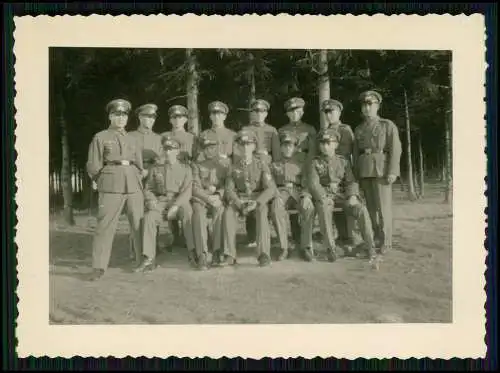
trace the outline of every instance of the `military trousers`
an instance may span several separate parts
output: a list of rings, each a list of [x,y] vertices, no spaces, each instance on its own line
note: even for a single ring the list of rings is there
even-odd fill
[[[112,247],[113,240],[115,235],[119,218],[126,205],[127,216],[129,221],[136,254],[142,252],[141,221],[144,215],[144,199],[142,191],[124,194],[122,193],[99,193],[97,224],[96,230],[93,241],[93,268],[106,270],[108,268]]]
[[[192,204],[193,212],[193,216],[192,220],[194,243],[197,255],[208,254],[208,246],[209,236],[208,231],[211,230],[210,244],[211,242],[211,249],[214,251],[223,249],[222,228],[222,219],[224,210],[224,206],[215,207],[200,201],[193,201]],[[210,214],[212,218],[211,227],[209,229],[208,218]]]
[[[322,236],[324,246],[328,248],[335,248],[334,224],[333,217],[333,212],[335,205],[341,206],[344,212],[347,216],[352,216],[359,226],[363,240],[369,251],[371,251],[374,245],[373,238],[373,231],[370,217],[367,208],[361,201],[354,205],[350,206],[342,196],[327,195],[321,201],[315,201],[315,207],[318,214],[320,229]]]
[[[256,229],[257,257],[263,254],[270,255],[270,251],[271,241],[268,217],[269,209],[267,204],[257,205],[256,209],[249,214],[246,218],[254,216],[256,221]],[[224,254],[236,258],[236,235],[238,228],[240,212],[231,202],[224,210],[223,217]]]
[[[156,256],[156,249],[157,229],[161,222],[165,220],[164,214],[166,213],[166,209],[170,201],[160,199],[157,203],[154,209],[146,211],[143,222],[143,254],[153,260]],[[193,212],[190,203],[185,203],[179,207],[175,216],[172,220],[179,220],[182,222],[183,226],[184,237],[186,241],[188,252],[195,249],[194,245],[192,223],[192,218]]]
[[[300,248],[303,249],[313,246],[312,235],[313,231],[314,207],[312,200],[309,196],[307,196],[301,199],[298,190],[292,189],[280,188],[279,194],[271,203],[271,216],[274,223],[280,244],[280,247],[285,250],[289,250],[289,245],[288,238],[289,234],[288,230],[289,222],[287,210],[292,209],[296,209],[299,211],[301,223],[300,228]]]
[[[392,231],[393,227],[392,204],[392,184],[388,183],[386,178],[360,178],[360,186],[364,194],[366,204],[372,224],[374,230],[375,236],[386,249],[392,248]]]

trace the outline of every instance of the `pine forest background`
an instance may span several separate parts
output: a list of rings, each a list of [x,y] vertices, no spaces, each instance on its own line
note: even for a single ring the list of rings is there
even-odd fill
[[[67,223],[74,224],[73,210],[93,210],[96,198],[85,170],[89,143],[95,133],[108,127],[105,105],[114,98],[126,98],[134,107],[151,102],[159,106],[159,114],[154,129],[158,134],[170,129],[166,110],[172,105],[181,104],[189,108],[188,130],[196,134],[210,126],[207,109],[209,102],[219,100],[227,103],[230,110],[225,126],[236,131],[249,121],[248,105],[253,98],[267,99],[271,105],[267,121],[278,129],[288,122],[282,105],[289,97],[300,96],[306,101],[304,120],[319,130],[325,122],[319,110],[319,103],[328,97],[342,101],[344,108],[341,120],[353,129],[361,122],[358,95],[366,89],[376,89],[384,96],[380,116],[390,119],[398,126],[403,147],[401,162],[402,176],[397,186],[407,191],[410,201],[425,197],[425,183],[441,183],[443,187],[443,202],[451,200],[452,168],[452,122],[451,52],[447,51],[357,50],[171,49],[75,48],[49,48],[50,103],[49,119],[50,151],[49,199],[52,214],[61,213]],[[127,131],[134,130],[138,124],[136,116],[130,113]]]

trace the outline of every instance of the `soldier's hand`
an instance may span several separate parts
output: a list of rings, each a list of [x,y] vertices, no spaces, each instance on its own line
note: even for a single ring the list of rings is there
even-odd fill
[[[98,188],[97,183],[94,181],[92,181],[92,188],[93,190],[97,190]]]
[[[391,184],[395,182],[397,177],[394,175],[391,174],[387,176],[387,181],[390,185]]]
[[[313,207],[313,203],[311,199],[312,198],[306,197],[302,197],[301,200],[302,208],[306,210],[311,208]]]
[[[256,209],[257,205],[257,202],[255,201],[249,201],[246,207],[246,213],[248,213]]]
[[[217,208],[221,206],[222,204],[222,202],[219,195],[212,195],[208,197],[210,198],[209,199],[210,203],[212,206]]]
[[[352,196],[348,199],[348,203],[350,206],[354,206],[358,204],[359,202],[358,198],[356,197],[358,196]]]
[[[142,178],[146,178],[148,174],[148,170],[147,169],[143,169],[141,172],[141,174]]]
[[[176,205],[172,205],[168,210],[166,215],[168,220],[174,219],[176,215],[178,210],[178,206]]]

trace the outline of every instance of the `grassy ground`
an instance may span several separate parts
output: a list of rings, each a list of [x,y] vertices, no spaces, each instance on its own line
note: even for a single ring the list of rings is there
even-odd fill
[[[266,268],[257,267],[253,251],[244,247],[239,251],[239,266],[235,268],[215,268],[202,272],[191,269],[187,263],[185,249],[177,249],[170,253],[163,253],[159,258],[160,266],[156,271],[145,274],[134,274],[128,256],[128,223],[123,219],[115,238],[110,268],[99,282],[86,282],[85,277],[90,269],[92,236],[95,220],[86,214],[77,215],[77,226],[68,228],[52,219],[50,235],[50,322],[56,324],[99,324],[280,323],[361,323],[384,322],[451,322],[452,308],[452,274],[451,270],[452,242],[452,205],[442,203],[443,195],[440,185],[428,185],[425,198],[414,202],[409,202],[398,186],[394,186],[394,249],[383,260],[378,271],[371,268],[366,260],[346,258],[330,263],[322,259],[312,263],[301,262],[298,258],[276,263]]]

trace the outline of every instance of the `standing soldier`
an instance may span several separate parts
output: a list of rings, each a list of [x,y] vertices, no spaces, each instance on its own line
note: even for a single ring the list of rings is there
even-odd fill
[[[145,171],[143,177],[147,176],[148,171],[156,161],[162,152],[161,145],[161,136],[153,131],[153,129],[157,116],[158,107],[154,104],[151,103],[145,104],[139,107],[135,111],[139,120],[139,127],[134,131],[129,132],[129,135],[135,139],[139,148],[142,152],[143,163]],[[131,257],[138,261],[140,260],[140,255],[138,258],[136,255],[133,243],[133,235],[131,231],[130,238]]]
[[[340,135],[336,130],[326,129],[319,132],[319,155],[313,159],[309,172],[309,190],[315,203],[315,207],[319,217],[320,227],[324,243],[327,249],[328,260],[332,262],[338,258],[333,230],[333,222],[332,217],[334,206],[339,205],[343,207],[345,213],[354,217],[359,225],[370,259],[374,258],[373,232],[370,218],[366,208],[359,197],[359,189],[353,175],[350,163],[344,158],[335,153],[340,140]],[[306,260],[312,260],[314,253],[306,251]]]
[[[190,203],[192,192],[192,172],[190,166],[179,161],[180,143],[170,136],[162,136],[162,144],[164,151],[162,159],[150,171],[146,180],[144,192],[146,207],[146,212],[144,217],[143,250],[145,258],[141,265],[135,270],[139,272],[153,270],[155,266],[157,226],[164,220],[181,220],[184,228],[184,234],[187,245],[189,262],[195,264],[195,253],[192,232],[192,209]]]
[[[90,279],[95,280],[101,277],[108,267],[113,241],[120,215],[125,205],[127,206],[127,213],[134,240],[134,247],[137,253],[142,253],[141,225],[144,209],[144,201],[142,189],[143,164],[141,151],[136,142],[125,130],[131,105],[128,101],[121,99],[114,99],[106,107],[110,122],[109,128],[99,132],[94,136],[89,148],[87,166],[87,171],[91,179],[96,183],[99,194],[99,207],[96,230],[93,242],[93,272]]]
[[[298,138],[297,148],[297,152],[302,152],[307,153],[307,160],[309,161],[316,155],[316,131],[314,127],[306,123],[302,122],[301,118],[304,114],[304,109],[305,103],[303,99],[294,97],[286,101],[284,107],[287,115],[289,119],[289,123],[281,127],[279,132],[291,132]]]
[[[284,260],[289,254],[287,224],[288,218],[287,209],[293,208],[297,208],[300,212],[302,224],[294,228],[300,230],[300,250],[310,251],[312,247],[312,232],[313,226],[314,208],[310,193],[306,189],[306,181],[303,174],[305,158],[305,153],[294,153],[297,140],[293,133],[287,132],[280,133],[281,153],[280,160],[272,163],[270,168],[272,176],[277,188],[278,195],[272,202],[271,211],[280,243],[281,251],[278,260]]]
[[[393,122],[378,116],[378,111],[383,98],[377,91],[365,91],[360,96],[362,114],[365,118],[363,123],[355,129],[355,137],[353,157],[355,172],[365,196],[367,206],[377,239],[380,243],[380,252],[383,254],[392,248],[392,185],[400,173],[400,159],[402,151],[398,130]]]
[[[180,145],[179,156],[179,160],[184,163],[190,163],[192,159],[195,136],[191,132],[186,131],[185,126],[188,120],[188,109],[181,105],[174,105],[169,108],[168,113],[170,123],[172,127],[171,131],[164,132],[162,135],[168,135],[177,141]],[[174,240],[174,246],[184,246],[185,243],[182,238],[182,230],[177,220],[168,221]]]
[[[223,248],[222,229],[222,217],[224,209],[223,201],[225,182],[229,168],[227,164],[221,162],[217,155],[217,141],[206,138],[202,138],[199,143],[200,147],[203,151],[204,159],[193,164],[193,191],[192,195],[193,217],[193,229],[194,241],[198,263],[198,268],[202,270],[207,269],[208,245],[208,229],[207,214],[210,213],[212,217],[212,229],[211,246],[212,252],[219,252]]]
[[[204,131],[200,134],[200,138],[214,140],[217,142],[217,152],[222,161],[228,164],[231,163],[231,159],[233,155],[234,141],[236,134],[235,132],[225,127],[225,122],[229,109],[225,103],[218,101],[214,101],[208,105],[208,110],[210,114],[210,119],[212,123],[212,127]],[[202,155],[195,149],[195,159]]]
[[[275,127],[266,123],[266,119],[271,105],[265,100],[261,99],[257,99],[251,103],[250,107],[251,111],[251,124],[243,127],[242,130],[249,130],[254,132],[257,140],[255,155],[258,158],[269,165],[273,161],[278,161],[280,154],[280,145],[278,133]],[[246,230],[251,246],[255,246],[255,221],[250,218],[246,218]]]
[[[256,214],[257,254],[258,261],[261,266],[270,265],[270,233],[268,219],[268,203],[275,195],[275,187],[267,164],[252,156],[256,147],[256,137],[252,131],[239,131],[236,141],[243,147],[243,154],[232,166],[226,181],[226,189],[225,193],[228,204],[224,212],[223,222],[225,243],[223,257],[220,255],[221,265],[232,265],[236,263],[236,235],[239,215],[247,216],[252,213]]]
[[[352,154],[354,139],[354,134],[350,126],[341,122],[340,118],[343,110],[343,106],[341,102],[333,99],[329,99],[322,102],[321,109],[327,120],[328,126],[327,128],[332,129],[338,132],[340,136],[340,138],[336,153],[348,160],[352,167]],[[341,236],[347,239],[347,250],[351,251],[351,247],[355,245],[355,226],[353,217],[349,215],[341,222],[345,223],[345,230],[341,230]],[[335,219],[337,227],[339,227],[340,219]]]

